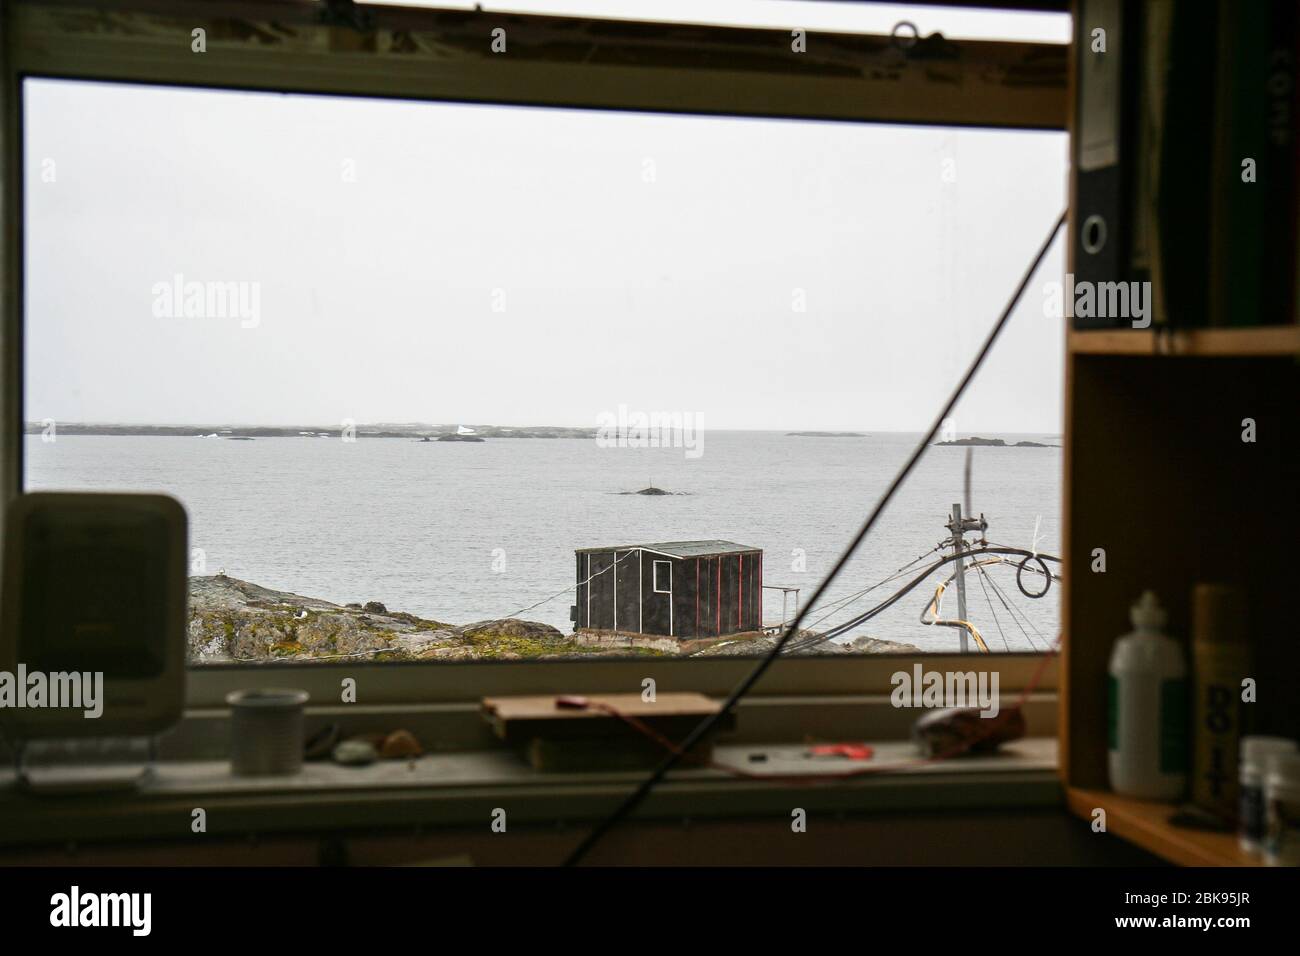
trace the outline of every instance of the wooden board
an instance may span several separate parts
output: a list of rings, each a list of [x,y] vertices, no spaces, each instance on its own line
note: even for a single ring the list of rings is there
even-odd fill
[[[636,730],[618,718],[595,708],[581,710],[557,706],[557,694],[483,698],[481,711],[500,738],[512,745],[527,745],[535,738],[564,739],[641,736]],[[705,718],[718,712],[720,704],[703,695],[694,693],[659,693],[653,703],[643,700],[640,693],[619,694],[586,695],[589,701],[603,703],[639,720],[670,739],[680,741]],[[720,729],[727,730],[734,728],[734,716],[728,715],[722,722]]]
[[[644,737],[638,736],[612,745],[608,738],[565,739],[534,738],[527,747],[527,756],[534,769],[543,772],[610,772],[648,770],[655,767],[667,757],[668,751],[656,742]],[[712,743],[704,742],[696,747],[680,766],[687,767],[699,766],[711,760],[713,752]]]

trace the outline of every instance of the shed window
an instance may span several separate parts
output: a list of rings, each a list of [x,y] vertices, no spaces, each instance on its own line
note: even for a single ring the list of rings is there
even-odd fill
[[[653,590],[657,593],[671,593],[672,582],[671,567],[671,561],[655,560],[653,564]]]

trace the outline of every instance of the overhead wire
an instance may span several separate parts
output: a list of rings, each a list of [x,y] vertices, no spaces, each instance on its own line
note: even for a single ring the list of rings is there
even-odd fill
[[[990,575],[988,579],[989,584],[1013,617],[1024,634],[1032,649],[1037,651],[1039,649],[1037,645],[1029,635],[1024,626],[1016,617],[1017,613],[1044,643],[1048,640],[1023,610],[1018,608],[1012,603],[1007,600],[1005,594],[994,578]]]
[[[1032,649],[1037,650],[1036,646],[1023,625],[1014,613],[1002,592],[998,587],[996,582],[991,575],[985,572],[985,578],[989,586],[1007,611],[1008,615],[1013,623],[1020,629],[1026,641]]]
[[[559,591],[533,604],[505,616],[512,618],[542,605],[589,583],[596,578],[614,568],[622,561],[630,557],[635,551],[630,551],[621,558],[617,558],[610,565],[588,576],[585,580],[572,584],[567,585]]]
[[[976,568],[981,587],[1005,648],[1009,652],[1010,648],[998,618],[986,585],[985,580],[987,573],[986,568],[981,565]]]
[[[887,583],[896,580],[904,574],[912,567],[936,551],[940,550],[944,546],[940,544],[930,551],[920,555],[899,568],[889,576],[874,584],[851,594],[846,597],[822,606],[821,610],[829,610],[822,617],[808,625],[807,630],[813,630],[831,616]]]

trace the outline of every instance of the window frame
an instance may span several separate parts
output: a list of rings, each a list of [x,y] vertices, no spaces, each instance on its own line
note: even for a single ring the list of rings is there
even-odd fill
[[[690,691],[723,698],[752,671],[757,658],[720,656],[699,658],[642,657],[428,662],[410,661],[375,663],[321,662],[270,662],[263,664],[214,664],[187,668],[187,707],[220,709],[228,692],[247,688],[250,671],[263,676],[266,686],[293,686],[309,691],[313,707],[340,705],[343,678],[355,680],[357,705],[389,707],[417,704],[456,706],[488,696],[553,693],[561,686],[566,693],[599,693],[622,689],[640,693],[646,678],[654,679],[658,691]],[[927,671],[996,671],[1004,705],[1032,683],[1037,694],[1055,691],[1059,660],[1034,653],[937,653],[933,654],[837,654],[780,658],[753,689],[756,695],[793,702],[820,696],[848,697],[858,695],[887,699],[895,687],[892,677],[920,662]]]
[[[945,42],[956,58],[902,48],[888,37],[811,31],[816,56],[789,57],[789,31],[393,7],[359,7],[375,29],[371,34],[327,22],[325,5],[251,0],[0,0],[0,209],[5,210],[0,245],[0,411],[9,427],[0,431],[0,501],[6,505],[23,487],[23,79],[46,78],[366,97],[796,119],[1066,131],[1069,47],[1065,44],[979,41]],[[753,668],[754,658],[669,659],[633,658],[486,662],[211,665],[187,670],[189,708],[221,708],[225,692],[245,685],[252,668],[271,683],[287,680],[310,691],[314,701],[336,702],[342,676],[357,680],[359,704],[383,706],[460,703],[499,693],[591,692],[640,687],[644,677],[655,677],[658,688],[725,695]],[[983,664],[999,671],[1004,696],[1024,687],[1039,672],[1038,690],[1054,691],[1058,663],[1039,654],[929,655],[841,655],[777,660],[755,691],[774,699],[827,695],[888,695],[890,674],[919,660],[928,668],[967,670]],[[494,56],[487,47],[490,31],[504,27],[518,56]],[[417,49],[403,54],[366,48],[401,37]],[[208,53],[190,53],[191,30],[207,29]]]
[[[652,592],[658,594],[672,594],[672,560],[654,559],[652,562]],[[659,588],[659,569],[661,565],[668,567],[668,588]]]

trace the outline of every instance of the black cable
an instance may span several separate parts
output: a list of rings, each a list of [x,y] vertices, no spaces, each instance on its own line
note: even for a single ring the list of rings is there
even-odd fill
[[[565,860],[566,867],[578,864],[605,834],[635,810],[671,769],[689,752],[710,734],[767,671],[793,635],[797,634],[809,608],[815,606],[874,526],[887,505],[928,448],[986,358],[1066,219],[1066,211],[1062,211],[1021,278],[1014,292],[971,364],[927,431],[830,571],[769,652],[732,692],[718,711],[702,720],[674,752],[670,753],[614,811],[591,830]]]
[[[830,603],[819,609],[828,612],[808,626],[813,630],[830,617],[864,597],[871,592],[900,577],[910,568],[941,548],[941,545],[919,556],[898,569],[890,575],[878,582],[851,594],[846,597]]]
[[[1027,598],[1036,599],[1044,597],[1050,589],[1052,578],[1042,558],[1036,554],[1032,554],[1024,558],[1017,567],[1016,582],[1019,589]],[[1026,590],[1022,580],[1022,576],[1030,560],[1037,561],[1045,578],[1045,585],[1043,590],[1036,594]]]
[[[929,566],[919,575],[879,604],[854,618],[833,627],[822,633],[795,643],[792,647],[802,650],[833,639],[857,627],[886,610],[921,584],[933,573],[944,565],[957,560],[961,557],[970,558],[985,554],[1004,554],[1031,555],[1030,551],[1004,547],[966,550],[962,555],[953,554],[941,558]],[[1043,554],[1044,559],[1060,562],[1060,558]],[[1037,569],[1029,569],[1035,573]]]
[[[891,606],[922,583],[936,570],[946,564],[957,560],[961,557],[969,558],[987,554],[1012,554],[1032,557],[1034,553],[1027,550],[1002,546],[985,548],[966,550],[961,555],[953,554],[941,558],[929,566],[919,575],[880,604],[850,620],[834,626],[823,633],[797,645],[801,649],[825,642],[859,626]],[[1060,562],[1059,558],[1048,555],[1040,555],[1042,559]],[[1030,568],[1031,573],[1038,573],[1037,569]]]

